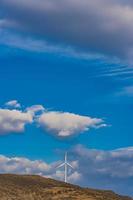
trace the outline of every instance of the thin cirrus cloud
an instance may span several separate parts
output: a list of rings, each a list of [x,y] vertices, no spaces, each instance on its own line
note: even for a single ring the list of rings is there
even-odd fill
[[[34,36],[41,36],[47,40],[51,42],[56,42],[60,44],[64,44],[79,48],[85,51],[89,51],[114,56],[121,58],[127,58],[133,55],[133,50],[133,27],[132,23],[133,17],[133,4],[129,1],[119,0],[115,1],[113,0],[109,1],[103,0],[83,0],[82,2],[78,0],[70,0],[66,1],[58,0],[53,1],[51,0],[38,1],[32,0],[27,1],[25,0],[21,1],[15,0],[1,0],[1,27],[6,28],[14,28],[19,31],[24,31]]]
[[[27,51],[39,53],[56,53],[65,56],[67,56],[78,59],[82,59],[86,60],[97,59],[109,60],[110,59],[106,56],[96,53],[78,51],[70,46],[49,43],[49,42],[43,39],[38,39],[26,36],[23,36],[10,31],[5,31],[5,30],[1,28],[0,33],[0,44],[15,48],[20,49]],[[24,42],[25,39],[25,44]],[[115,61],[114,59],[113,61]]]
[[[92,118],[87,116],[83,116],[72,113],[66,112],[48,111],[41,105],[33,105],[23,110],[21,109],[20,111],[20,106],[18,106],[18,102],[17,100],[13,100],[8,102],[4,105],[7,107],[7,106],[10,108],[0,108],[0,135],[11,133],[17,133],[24,132],[25,130],[25,126],[28,124],[33,124],[33,123],[37,125],[37,127],[41,127],[44,131],[46,134],[46,132],[51,133],[56,136],[64,138],[67,137],[88,131],[92,128],[96,129],[99,128],[105,127],[107,126],[102,119],[98,118]]]
[[[133,86],[131,85],[129,86],[127,86],[123,88],[115,94],[118,96],[124,96],[129,97],[133,97]]]

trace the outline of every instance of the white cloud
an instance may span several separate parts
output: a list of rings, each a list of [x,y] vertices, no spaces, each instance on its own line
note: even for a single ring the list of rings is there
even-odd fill
[[[105,127],[107,126],[102,119],[98,118],[93,118],[86,116],[82,116],[77,114],[66,112],[49,111],[42,106],[44,105],[33,105],[22,110],[16,108],[21,108],[21,106],[18,102],[17,100],[13,100],[6,103],[5,104],[5,108],[0,108],[0,134],[12,133],[21,132],[25,130],[25,126],[28,124],[36,123],[37,127],[40,127],[46,131],[54,133],[56,136],[61,137],[67,137],[90,130],[90,128],[94,128],[96,129],[100,128]]]
[[[40,175],[46,177],[53,178],[59,180],[64,180],[64,171],[62,170],[57,170],[55,166],[58,164],[55,162],[49,164],[44,161],[40,160],[31,160],[27,158],[23,157],[8,157],[1,155],[0,156],[0,173],[7,173],[24,174],[33,174]],[[77,171],[71,172],[73,171],[69,171],[68,177],[68,181],[73,183],[80,180],[80,175]]]
[[[38,123],[42,128],[54,133],[58,136],[61,137],[65,137],[77,134],[83,132],[87,131],[91,128],[99,128],[103,126],[107,126],[103,123],[105,122],[101,119],[88,117],[86,116],[81,116],[76,114],[65,112],[58,112],[50,111],[52,112],[47,112],[42,114],[38,119]]]
[[[32,114],[33,115],[37,114],[36,113],[45,111],[45,108],[41,105],[33,105],[33,106],[26,108],[26,111]]]
[[[16,100],[12,100],[7,102],[6,101],[5,106],[13,108],[21,108],[21,104]]]
[[[127,194],[133,195],[133,147],[112,150],[108,151],[95,149],[84,148],[86,147],[80,145],[73,147],[69,153],[69,162],[73,165],[74,169],[68,171],[68,181],[72,183],[78,184],[82,186],[95,188],[113,190],[118,193]],[[59,180],[64,180],[64,168],[57,170],[56,167],[60,162],[53,162],[48,164],[47,162],[40,160],[31,160],[27,158],[15,157],[7,157],[3,155],[0,155],[0,173],[6,173],[29,174],[36,174],[47,177],[53,178]]]
[[[25,125],[28,124],[32,123],[33,121],[32,115],[30,113],[26,113],[18,110],[0,109],[0,134],[4,134],[12,132],[20,132],[24,131]]]
[[[133,147],[130,147],[112,150],[108,151],[106,150],[90,149],[85,147],[81,145],[77,145],[77,146],[73,148],[72,152],[70,153],[71,157],[71,159],[75,159],[78,160],[78,173],[81,174],[80,181],[79,181],[81,185],[103,189],[113,190],[120,193],[133,195]]]
[[[76,182],[80,181],[80,180],[82,176],[79,172],[76,171],[74,172],[68,177],[68,181],[72,183],[76,183]]]
[[[93,149],[88,149],[82,146],[82,145],[78,145],[80,146],[75,147],[74,151],[79,158],[78,160],[80,161],[79,165],[81,165],[81,161],[86,162],[86,165],[83,165],[83,169],[84,168],[86,167],[86,171],[90,162],[90,172],[87,173],[93,172],[94,173],[105,176],[103,175],[108,175],[109,177],[122,178],[129,177],[133,177],[133,166],[132,168],[133,160],[133,147],[127,148],[117,149],[110,151],[99,150]],[[128,171],[125,171],[126,167],[128,168]]]
[[[48,173],[51,169],[51,166],[45,162],[44,162],[40,160],[35,160],[33,161],[29,159],[22,157],[11,157],[11,158],[1,155],[0,156],[0,172],[3,173],[10,173],[27,174],[37,174],[44,175]]]

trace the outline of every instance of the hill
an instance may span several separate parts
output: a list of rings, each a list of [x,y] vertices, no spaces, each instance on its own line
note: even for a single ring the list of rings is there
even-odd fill
[[[0,200],[133,200],[132,198],[117,195],[111,191],[105,191],[90,189],[81,188],[81,187],[69,184],[51,179],[45,178],[39,176],[31,175],[19,175],[1,174],[0,177]]]

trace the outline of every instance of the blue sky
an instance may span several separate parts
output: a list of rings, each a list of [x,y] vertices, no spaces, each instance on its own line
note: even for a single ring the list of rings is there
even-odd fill
[[[70,154],[70,161],[74,162],[75,168],[75,172],[71,171],[69,181],[81,185],[92,187],[111,189],[119,193],[132,195],[133,172],[132,168],[133,160],[133,150],[132,101],[133,97],[132,64],[132,37],[129,37],[132,33],[131,25],[128,16],[133,17],[133,10],[132,3],[129,2],[125,5],[124,1],[111,2],[104,5],[104,1],[100,0],[103,6],[110,11],[107,17],[107,13],[100,15],[102,9],[98,8],[98,1],[96,0],[94,6],[89,0],[85,8],[86,1],[84,0],[81,9],[77,5],[75,0],[61,5],[56,7],[54,3],[50,0],[50,6],[47,0],[39,1],[37,8],[34,0],[30,0],[30,5],[25,1],[11,1],[7,0],[1,2],[0,21],[0,89],[1,93],[0,97],[0,161],[1,165],[6,167],[0,168],[1,173],[34,173],[59,179],[63,177],[62,171],[55,172],[54,166],[58,163],[57,161],[63,159],[64,152],[68,150]],[[67,8],[71,8],[73,20],[70,20]],[[86,169],[81,166],[81,162],[85,163]],[[125,19],[122,18],[121,11],[124,13]],[[84,23],[84,16],[89,20]],[[88,14],[89,12],[92,19],[88,19]],[[73,22],[78,25],[73,28]],[[73,6],[75,6],[75,12],[73,13]],[[63,20],[58,20],[60,15]],[[117,167],[112,168],[112,163]],[[117,21],[111,21],[115,17]],[[120,32],[126,28],[126,32]],[[126,173],[128,167],[130,173]],[[33,111],[33,107],[38,109]],[[13,171],[11,166],[15,166]],[[129,10],[126,12],[127,5]],[[99,12],[94,13],[95,9]],[[92,11],[89,9],[92,5]],[[111,22],[108,28],[108,22]],[[40,161],[43,168],[40,167]],[[109,166],[106,165],[108,160]],[[102,25],[104,20],[104,28]],[[67,26],[63,25],[67,22]],[[88,30],[91,28],[92,32]]]

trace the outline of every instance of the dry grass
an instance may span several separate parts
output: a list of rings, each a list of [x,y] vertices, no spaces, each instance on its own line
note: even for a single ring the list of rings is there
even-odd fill
[[[110,191],[104,191],[88,189],[81,188],[81,187],[63,183],[64,182],[56,181],[51,179],[43,178],[39,176],[21,175],[12,175],[6,174],[4,175],[0,175],[0,200],[133,200],[132,198],[124,197],[117,195],[114,193]]]

